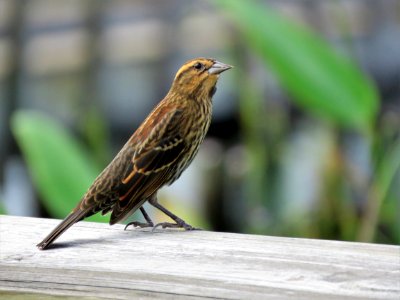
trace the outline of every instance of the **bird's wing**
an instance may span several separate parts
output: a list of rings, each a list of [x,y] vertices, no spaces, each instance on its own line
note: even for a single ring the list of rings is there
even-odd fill
[[[125,218],[127,215],[140,207],[146,199],[152,195],[169,180],[174,164],[181,156],[185,152],[186,144],[180,133],[182,117],[182,111],[178,110],[174,110],[165,114],[149,132],[146,137],[141,137],[141,141],[137,140],[135,141],[137,149],[132,158],[132,162],[126,171],[121,183],[118,188],[119,200],[114,206],[110,221],[111,225]]]

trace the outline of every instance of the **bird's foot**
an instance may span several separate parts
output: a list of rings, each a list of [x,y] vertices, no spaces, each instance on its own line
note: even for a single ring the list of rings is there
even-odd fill
[[[132,225],[134,227],[145,228],[152,227],[155,225],[151,222],[147,222],[145,223],[143,222],[134,221],[129,223],[125,226],[124,230],[125,230],[130,226]]]
[[[176,223],[162,222],[155,225],[152,230],[153,231],[158,227],[162,227],[163,229],[168,228],[183,228],[188,231],[191,230],[201,230],[200,228],[196,228],[188,224],[183,221],[182,222]]]

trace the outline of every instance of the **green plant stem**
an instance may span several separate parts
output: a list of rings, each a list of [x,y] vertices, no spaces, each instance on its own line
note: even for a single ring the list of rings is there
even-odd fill
[[[367,198],[367,203],[365,212],[361,221],[360,229],[357,236],[357,240],[364,242],[372,242],[374,238],[379,219],[380,209],[395,175],[400,167],[400,138],[393,145],[386,155],[384,155],[376,170],[375,175],[369,190]]]

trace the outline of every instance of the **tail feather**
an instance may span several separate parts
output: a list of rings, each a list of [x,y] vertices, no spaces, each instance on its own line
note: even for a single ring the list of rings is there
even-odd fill
[[[81,220],[85,217],[86,213],[85,211],[75,211],[77,212],[73,212],[66,217],[46,238],[38,244],[37,243],[37,247],[41,250],[43,250],[47,248],[62,234],[75,223]]]

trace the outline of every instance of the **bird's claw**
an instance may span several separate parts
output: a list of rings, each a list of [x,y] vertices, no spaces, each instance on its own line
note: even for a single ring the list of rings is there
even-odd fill
[[[155,225],[152,230],[153,231],[158,227],[162,227],[163,229],[168,228],[182,228],[188,231],[193,230],[201,230],[200,228],[196,228],[184,222],[180,223],[181,224],[177,223],[162,222]]]
[[[152,227],[155,225],[152,223],[146,223],[135,221],[129,223],[125,226],[124,230],[125,230],[130,226],[142,228]]]

